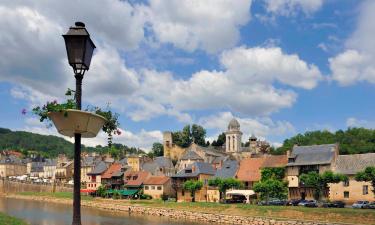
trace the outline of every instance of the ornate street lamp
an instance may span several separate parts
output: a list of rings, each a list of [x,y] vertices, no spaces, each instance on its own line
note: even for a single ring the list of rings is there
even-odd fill
[[[66,49],[67,51],[68,61],[74,72],[76,80],[76,90],[75,94],[77,109],[80,110],[81,108],[82,86],[82,82],[85,71],[89,70],[89,68],[93,52],[96,47],[91,39],[89,34],[85,27],[85,24],[81,22],[76,22],[74,27],[70,27],[69,31],[63,37],[65,41]],[[74,185],[73,208],[73,225],[81,225],[80,200],[81,200],[80,196],[81,174],[80,175],[81,165],[81,134],[75,132],[74,137],[75,137],[74,166]]]

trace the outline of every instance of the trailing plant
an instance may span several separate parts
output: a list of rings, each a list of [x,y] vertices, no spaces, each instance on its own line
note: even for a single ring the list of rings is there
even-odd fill
[[[64,116],[68,116],[68,110],[73,109],[77,109],[77,106],[75,96],[75,91],[71,89],[68,89],[65,94],[67,98],[66,102],[59,103],[57,100],[51,101],[53,102],[48,102],[44,105],[42,107],[38,106],[32,109],[33,114],[39,117],[40,122],[47,122],[49,127],[53,126],[52,125],[51,121],[48,115],[52,112],[59,112],[64,113]],[[121,132],[119,128],[120,124],[118,120],[119,114],[115,113],[110,110],[109,105],[107,105],[106,109],[102,109],[99,107],[93,107],[91,106],[87,107],[85,111],[88,111],[99,115],[105,117],[106,121],[102,128],[103,132],[105,132],[108,136],[108,146],[111,147],[112,143],[113,135],[121,135]],[[26,114],[26,109],[22,109],[22,114]]]

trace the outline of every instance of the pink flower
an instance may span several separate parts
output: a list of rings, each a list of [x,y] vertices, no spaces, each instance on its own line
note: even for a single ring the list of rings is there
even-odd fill
[[[54,99],[53,104],[57,104],[57,100],[55,100]]]
[[[117,135],[121,135],[121,133],[120,129],[117,129],[116,133],[117,131]]]
[[[21,115],[26,115],[27,113],[27,111],[24,107],[21,112],[23,114]]]

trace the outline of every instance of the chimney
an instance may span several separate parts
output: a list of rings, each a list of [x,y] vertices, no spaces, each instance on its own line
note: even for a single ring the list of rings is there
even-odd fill
[[[192,165],[192,172],[193,174],[196,170],[196,169],[195,165]]]
[[[287,158],[289,158],[291,154],[291,151],[289,150],[286,151]]]

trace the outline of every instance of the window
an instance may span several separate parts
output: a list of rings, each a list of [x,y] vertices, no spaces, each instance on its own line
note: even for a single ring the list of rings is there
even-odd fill
[[[185,193],[183,189],[182,190],[181,194],[183,197]]]
[[[161,186],[157,186],[157,190],[162,190],[162,187]]]
[[[368,185],[363,185],[363,195],[367,195],[368,193]]]
[[[133,180],[137,180],[138,176],[133,176]]]
[[[349,180],[347,180],[343,182],[343,186],[346,187],[350,186],[349,185]]]
[[[344,193],[344,198],[349,198],[349,193],[350,192],[346,191]]]
[[[145,190],[149,190],[149,186],[145,186]]]
[[[151,189],[154,190],[155,190],[155,186],[151,186]]]

